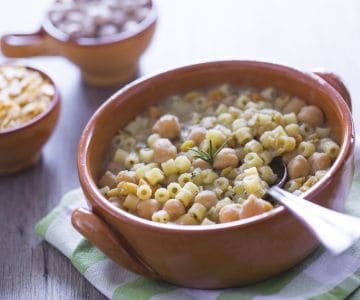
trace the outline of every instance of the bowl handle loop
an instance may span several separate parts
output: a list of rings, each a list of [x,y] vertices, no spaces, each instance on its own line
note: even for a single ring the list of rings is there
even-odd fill
[[[352,103],[350,94],[348,90],[339,75],[333,73],[328,71],[321,70],[317,70],[313,72],[323,79],[332,86],[336,89],[343,98],[351,111],[352,111]]]
[[[26,57],[46,55],[55,55],[54,51],[50,50],[48,36],[42,28],[38,32],[27,34],[9,34],[1,36],[1,50],[4,55],[10,57],[15,57],[17,58],[22,57]]]
[[[152,270],[137,258],[134,251],[129,251],[130,247],[124,247],[123,244],[117,234],[94,213],[84,208],[77,208],[72,214],[71,220],[72,224],[82,235],[103,252],[111,259],[118,264],[133,272],[147,277],[158,278],[159,276]]]

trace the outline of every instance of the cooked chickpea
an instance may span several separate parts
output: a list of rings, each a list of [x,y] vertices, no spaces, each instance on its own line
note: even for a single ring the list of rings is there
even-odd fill
[[[178,117],[175,116],[170,114],[166,114],[168,115],[163,115],[154,125],[152,129],[154,133],[158,133],[161,137],[170,139],[174,139],[180,136],[180,131],[181,131],[179,122]]]
[[[154,212],[158,211],[159,210],[161,205],[160,204],[157,200],[153,199],[147,199],[149,200],[144,200],[139,202],[137,206],[137,215],[143,218],[148,219],[150,220]]]
[[[296,97],[294,97],[286,104],[282,111],[285,114],[292,113],[292,112],[296,113],[296,114],[300,112],[301,108],[306,105],[304,100],[303,102],[303,100]]]
[[[198,223],[194,216],[193,216],[189,214],[184,214],[184,215],[180,217],[176,220],[176,224],[183,225],[197,225]]]
[[[205,138],[207,130],[203,127],[199,126],[196,126],[191,129],[191,130],[188,137],[189,140],[193,140],[194,141],[196,145],[200,145],[200,144]]]
[[[223,148],[214,159],[213,167],[217,169],[223,169],[229,167],[237,167],[239,163],[239,160],[234,149],[230,148]]]
[[[116,196],[113,196],[108,199],[109,203],[110,202],[114,205],[119,208],[123,208],[123,205],[125,198],[120,196],[114,197]]]
[[[127,182],[136,183],[137,181],[136,173],[134,171],[130,171],[124,170],[125,171],[120,171],[117,175],[115,179],[117,183],[122,182]]]
[[[195,198],[194,202],[197,203],[199,203],[206,207],[208,210],[212,207],[216,205],[218,201],[218,199],[216,195],[213,191],[208,190],[204,190],[199,193],[198,194]]]
[[[207,169],[211,168],[211,165],[207,162],[199,158],[196,159],[192,161],[192,166],[195,168]]]
[[[318,127],[322,125],[324,122],[324,115],[322,111],[316,106],[312,105],[308,105],[301,108],[301,109],[297,116],[299,121],[305,123],[306,123],[314,127]]]
[[[104,175],[103,175],[99,181],[99,185],[102,187],[108,186],[110,189],[115,188],[117,184],[115,178],[114,174],[112,172],[108,171],[106,171]]]
[[[241,206],[238,204],[230,204],[221,208],[220,212],[219,213],[219,219],[220,223],[224,223],[234,221],[239,220],[240,217],[239,216]]]
[[[306,158],[305,159],[302,155],[298,155],[293,158],[290,161],[287,166],[288,173],[290,178],[293,179],[301,177],[305,177],[309,174],[310,170],[310,166]]]
[[[179,218],[181,216],[185,214],[185,208],[181,201],[180,201],[176,199],[171,199],[167,201],[166,201],[163,207],[163,210],[167,211],[170,216],[171,221],[172,220],[175,220]]]
[[[250,195],[247,200],[243,203],[241,210],[239,214],[239,218],[242,219],[258,215],[263,213],[272,209],[272,207],[271,203],[258,198],[254,195]]]
[[[176,158],[177,151],[175,146],[171,143],[169,139],[164,138],[160,138],[154,142],[153,147],[154,152],[153,159],[155,162],[160,163],[167,161],[167,160]]]
[[[331,157],[325,153],[322,153],[316,152],[310,157],[309,161],[311,169],[312,174],[314,174],[318,171],[321,170],[325,170],[331,167]]]

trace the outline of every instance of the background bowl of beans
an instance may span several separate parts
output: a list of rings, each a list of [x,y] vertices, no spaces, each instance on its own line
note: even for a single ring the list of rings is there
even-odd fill
[[[139,80],[123,88],[102,105],[90,120],[83,133],[78,147],[78,167],[81,186],[92,210],[78,209],[73,213],[72,220],[74,227],[116,262],[136,273],[188,287],[197,288],[222,288],[239,286],[268,278],[292,267],[301,261],[318,246],[318,242],[312,233],[282,206],[277,206],[258,215],[233,221],[208,225],[181,225],[190,223],[162,223],[160,214],[151,220],[140,212],[135,214],[113,205],[99,190],[99,181],[102,177],[106,168],[104,163],[114,136],[131,121],[148,108],[159,103],[168,96],[220,85],[225,82],[231,85],[252,87],[263,90],[269,86],[306,100],[307,104],[317,106],[323,113],[332,132],[332,137],[339,146],[339,152],[325,175],[317,182],[303,193],[304,198],[329,208],[341,210],[352,180],[354,165],[354,128],[351,116],[351,102],[348,92],[338,77],[330,73],[321,72],[313,73],[306,73],[287,67],[268,63],[247,61],[224,61],[194,65],[173,70],[152,77]],[[173,130],[161,132],[161,124],[156,124],[153,129],[158,133],[170,136]],[[149,181],[158,178],[158,173],[145,179]],[[233,162],[232,155],[230,160],[225,158],[218,163]],[[297,118],[307,118],[311,114],[302,113]],[[212,98],[217,98],[217,94],[210,93]],[[166,121],[171,123],[173,119],[166,117]],[[318,122],[315,116],[311,121]],[[178,199],[183,203],[183,197]]]
[[[60,97],[57,89],[51,78],[43,72],[34,68],[17,65],[4,65],[0,67],[0,174],[7,174],[16,172],[29,167],[39,160],[41,149],[50,136],[57,122],[60,108]]]
[[[72,1],[61,1],[55,1],[49,10],[39,31],[31,34],[12,34],[4,35],[1,40],[1,47],[3,54],[9,57],[25,57],[43,55],[62,55],[80,67],[84,80],[91,85],[102,86],[110,86],[125,83],[134,78],[138,70],[138,60],[149,44],[154,33],[157,16],[152,0],[138,0],[134,1],[122,0]]]

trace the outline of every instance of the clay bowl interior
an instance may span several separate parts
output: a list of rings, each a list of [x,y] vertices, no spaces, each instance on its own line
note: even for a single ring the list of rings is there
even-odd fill
[[[26,66],[27,69],[40,73],[42,77],[48,80],[52,84],[55,89],[55,93],[49,106],[46,110],[32,119],[28,122],[16,127],[0,131],[0,175],[15,173],[33,165],[39,159],[41,149],[52,133],[57,122],[60,109],[60,94],[53,80],[47,74],[40,70],[32,67]]]
[[[164,279],[174,283],[197,288],[219,288],[254,282],[268,277],[285,270],[299,262],[315,249],[318,244],[315,238],[281,206],[265,214],[234,222],[209,226],[183,226],[167,224],[159,224],[137,217],[110,205],[97,190],[96,183],[104,170],[104,164],[111,140],[116,132],[149,106],[159,102],[170,95],[224,83],[261,88],[271,86],[307,100],[311,104],[318,105],[324,112],[335,137],[341,146],[341,152],[326,176],[305,193],[304,197],[329,207],[341,207],[342,203],[336,203],[342,190],[335,193],[325,191],[333,182],[334,178],[342,180],[345,161],[351,156],[352,148],[353,128],[350,111],[339,93],[325,81],[317,76],[301,72],[287,67],[265,63],[246,61],[225,61],[200,64],[169,71],[153,77],[136,81],[119,91],[100,107],[88,123],[80,140],[78,156],[78,166],[81,185],[93,211],[118,232],[122,234],[138,255],[146,261]],[[259,259],[252,267],[247,276],[225,269],[216,280],[208,273],[217,270],[217,254],[212,251],[204,252],[201,243],[233,256],[239,256],[252,251],[259,255],[268,249],[267,255],[275,260],[271,262]],[[259,231],[269,227],[268,234],[278,238],[277,231],[286,228],[281,240],[265,240],[260,242],[249,241],[246,252],[239,248],[239,254],[234,250],[228,251],[225,247],[232,247],[228,241],[245,236],[264,235]],[[166,262],[153,256],[160,250],[156,243],[164,243],[164,252],[170,253],[180,249],[191,252],[177,266],[178,270],[171,270],[170,261]],[[245,258],[229,257],[228,266],[238,262],[241,267],[248,266]],[[189,272],[189,264],[196,264],[194,257],[202,261]],[[185,241],[189,239],[189,245],[180,246],[177,242],[179,238]],[[352,179],[346,178],[343,189],[347,189]],[[241,229],[245,235],[235,236]],[[145,239],[148,244],[147,249],[143,249]],[[288,239],[293,241],[291,245],[286,245]],[[220,237],[217,244],[214,235]],[[156,241],[152,242],[153,237],[158,237]],[[237,273],[239,278],[232,278]]]

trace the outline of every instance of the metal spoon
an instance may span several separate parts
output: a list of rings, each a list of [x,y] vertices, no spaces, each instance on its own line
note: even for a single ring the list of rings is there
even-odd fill
[[[358,218],[347,215],[325,208],[286,191],[280,188],[285,184],[287,177],[287,168],[281,158],[275,158],[270,165],[273,170],[278,176],[278,180],[273,186],[268,189],[268,194],[278,201],[290,210],[292,214],[296,217],[311,230],[322,244],[331,252],[336,255],[340,254],[354,244],[360,237],[360,218]]]

